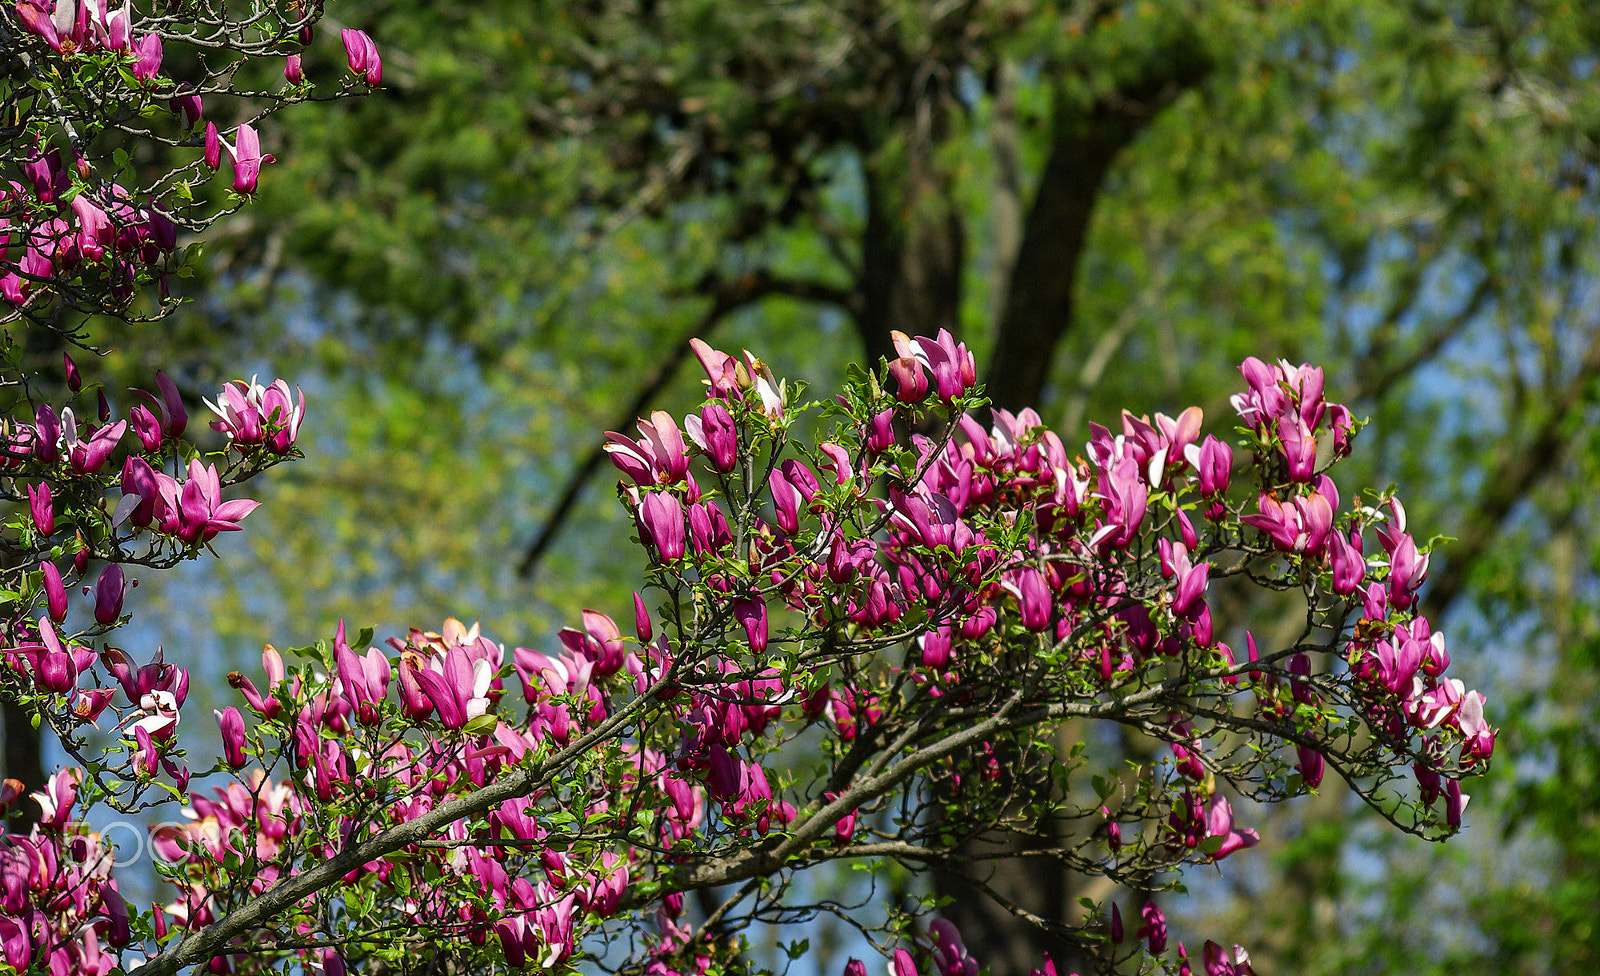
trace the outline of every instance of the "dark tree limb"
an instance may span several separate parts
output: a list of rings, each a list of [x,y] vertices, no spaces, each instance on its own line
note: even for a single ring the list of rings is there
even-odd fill
[[[1189,36],[1151,53],[1142,76],[1103,96],[1083,111],[1059,94],[1054,107],[1051,149],[1034,200],[1026,218],[1020,246],[1011,273],[985,386],[995,406],[1013,410],[1039,403],[1059,342],[1073,323],[1074,292],[1097,197],[1118,154],[1166,107],[1185,91],[1200,84],[1213,70],[1213,62],[1198,41]]]
[[[1448,342],[1460,334],[1469,322],[1477,317],[1492,294],[1491,279],[1485,275],[1462,307],[1446,321],[1427,334],[1406,354],[1383,363],[1376,349],[1370,351],[1355,371],[1356,384],[1347,397],[1350,401],[1379,397],[1433,359]],[[1390,319],[1397,322],[1407,304],[1391,310]]]

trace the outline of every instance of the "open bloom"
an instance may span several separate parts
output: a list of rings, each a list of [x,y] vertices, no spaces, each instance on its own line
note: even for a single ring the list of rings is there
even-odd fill
[[[175,535],[186,544],[208,541],[221,531],[237,531],[242,527],[237,523],[258,507],[259,502],[249,499],[222,500],[220,480],[214,465],[202,465],[199,459],[192,459],[188,468],[189,479],[181,484],[165,474],[156,473],[159,491],[156,512],[162,531]]]
[[[909,337],[897,331],[890,334],[899,358],[889,365],[902,385],[901,400],[919,400],[928,387],[921,366],[933,374],[933,381],[938,397],[947,402],[961,395],[976,382],[975,359],[963,344],[958,344],[947,330],[941,329],[937,337]],[[908,379],[914,383],[912,390],[905,389]]]
[[[146,35],[132,46],[137,59],[130,70],[135,78],[143,82],[151,82],[159,75],[163,60],[162,40],[159,34],[153,32]]]
[[[681,433],[672,417],[664,411],[655,411],[649,421],[641,420],[636,424],[642,436],[638,441],[616,432],[607,432],[604,448],[615,465],[637,484],[671,484],[683,481],[688,468],[687,450]]]
[[[209,424],[213,429],[228,435],[234,444],[242,446],[265,444],[276,454],[286,454],[296,441],[305,410],[304,396],[297,386],[294,396],[290,394],[287,382],[280,378],[264,388],[253,379],[248,384],[242,381],[232,381],[224,386],[216,403],[205,399],[205,404],[220,419]]]
[[[494,669],[486,659],[472,660],[463,648],[453,647],[431,661],[428,668],[416,671],[415,676],[428,700],[432,703],[446,728],[459,729],[472,719],[486,713],[488,708],[488,693]]]

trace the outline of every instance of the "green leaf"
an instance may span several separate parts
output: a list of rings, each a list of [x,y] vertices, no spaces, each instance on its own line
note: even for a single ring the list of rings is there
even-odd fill
[[[466,735],[482,735],[492,733],[498,725],[498,718],[491,714],[483,714],[466,723],[462,730]]]

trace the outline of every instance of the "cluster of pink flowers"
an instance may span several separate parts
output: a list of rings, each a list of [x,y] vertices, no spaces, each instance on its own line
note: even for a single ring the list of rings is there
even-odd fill
[[[115,184],[71,194],[70,203],[65,203],[71,181],[59,149],[37,151],[21,167],[26,182],[0,181],[0,295],[18,305],[27,303],[43,283],[93,267],[106,278],[111,296],[120,301],[131,299],[139,270],[159,265],[177,248],[177,227],[155,200],[140,204],[122,187]],[[88,166],[80,159],[75,164],[82,173]]]
[[[774,855],[777,872],[871,848],[893,792],[929,788],[958,808],[1010,803],[998,742],[1004,716],[1024,706],[1042,722],[1072,714],[1115,716],[1166,739],[1171,753],[1136,796],[1106,788],[1082,814],[1105,824],[1082,848],[1107,868],[1157,877],[1186,863],[1216,863],[1258,843],[1223,791],[1244,784],[1283,795],[1320,786],[1327,760],[1359,791],[1362,777],[1411,763],[1420,791],[1416,830],[1460,826],[1460,774],[1489,758],[1495,741],[1479,695],[1448,676],[1443,639],[1415,612],[1429,557],[1407,532],[1400,503],[1343,512],[1330,472],[1355,430],[1344,408],[1323,402],[1319,370],[1247,361],[1238,412],[1250,429],[1256,486],[1239,502],[1231,447],[1204,432],[1202,411],[1121,417],[1120,432],[1096,424],[1077,455],[1031,411],[995,411],[987,427],[967,413],[975,369],[965,348],[946,335],[897,341],[893,392],[864,381],[839,399],[846,420],[811,452],[787,440],[797,409],[765,363],[695,344],[709,397],[681,422],[661,411],[606,444],[648,560],[649,586],[634,595],[631,634],[608,613],[587,609],[549,652],[503,646],[456,620],[369,647],[340,627],[296,668],[269,644],[259,678],[229,675],[242,703],[216,709],[220,762],[238,781],[191,800],[192,816],[156,838],[178,896],[138,925],[164,951],[367,842],[399,838],[350,859],[330,886],[355,919],[339,930],[307,892],[261,932],[229,931],[209,970],[232,973],[242,948],[292,932],[308,965],[338,973],[363,924],[427,930],[517,967],[553,967],[581,956],[585,938],[649,903],[657,908],[640,963],[656,976],[706,971],[713,949],[681,917],[694,864]],[[151,533],[186,551],[237,524],[256,503],[223,497],[218,467],[166,454],[187,424],[181,400],[165,379],[125,421],[81,427],[69,409],[40,408],[31,427],[13,433],[8,477],[27,481],[28,522],[41,541],[69,531],[53,500],[70,478],[95,478],[123,495],[104,518],[112,529]],[[40,566],[47,615],[12,626],[6,661],[50,705],[87,723],[112,709],[128,751],[118,774],[131,783],[189,785],[176,734],[189,683],[183,668],[57,635],[67,596],[57,565]],[[1247,659],[1238,661],[1209,602],[1213,582],[1242,563],[1281,588],[1307,589],[1337,638],[1262,654],[1246,631]],[[292,452],[304,404],[283,382],[229,384],[211,407],[228,456],[263,465]],[[91,957],[122,903],[90,900],[63,915],[0,922],[32,933],[27,950]],[[975,976],[978,967],[949,923],[933,922],[924,945],[893,954],[897,976]],[[772,753],[810,727],[832,765],[827,782],[795,782],[769,768]],[[902,768],[927,738],[987,721],[996,740],[947,745]],[[126,582],[119,568],[95,583],[97,623],[118,621]],[[1245,950],[1205,944],[1207,976],[1250,973]],[[1165,917],[1149,902],[1138,934],[1151,957],[1167,951]],[[1254,758],[1240,763],[1213,743],[1250,736]],[[510,794],[488,792],[532,770],[548,772]],[[1113,948],[1125,940],[1119,906],[1105,921]],[[940,436],[907,433],[928,416],[945,421]],[[129,428],[140,443],[111,474]],[[1385,555],[1361,556],[1369,526]],[[397,831],[424,820],[436,826],[426,838]],[[1350,725],[1371,731],[1350,747]]]
[[[144,532],[153,531],[151,560],[164,547],[183,549],[207,542],[221,532],[234,531],[258,503],[248,498],[223,499],[223,481],[217,466],[193,457],[173,475],[156,469],[174,456],[188,416],[177,390],[165,374],[157,374],[159,396],[135,390],[146,401],[132,408],[127,419],[111,422],[111,409],[102,390],[95,418],[80,421],[72,407],[37,406],[32,424],[12,425],[2,463],[13,489],[26,498],[34,548],[42,557],[37,566],[46,614],[35,624],[24,618],[14,622],[5,654],[38,690],[66,696],[82,721],[93,721],[108,703],[104,689],[79,690],[78,678],[96,657],[86,646],[63,646],[54,626],[67,620],[73,576],[84,581],[84,594],[93,596],[93,617],[100,627],[113,626],[121,616],[129,582],[120,561],[129,557],[125,548]],[[263,463],[292,452],[304,401],[289,406],[286,385],[279,380],[265,396],[272,403],[267,417],[252,420],[255,438],[234,436],[237,449]],[[93,534],[109,536],[104,549],[78,545],[66,572],[46,553],[63,538],[84,538],[88,526],[81,517],[58,518],[62,492],[106,499],[93,517]],[[85,577],[91,556],[108,560],[91,585]],[[113,460],[121,454],[120,474]],[[68,373],[77,373],[68,356]]]
[[[106,976],[118,967],[117,951],[133,942],[129,908],[111,874],[115,853],[99,834],[78,829],[72,822],[82,780],[78,770],[62,770],[53,775],[45,790],[33,795],[43,814],[28,837],[0,833],[0,947],[4,961],[17,972],[40,971],[55,976]],[[4,813],[20,796],[20,785],[9,779],[0,788],[0,813]]]
[[[63,296],[89,310],[125,310],[141,284],[155,279],[165,302],[167,276],[177,257],[177,227],[171,215],[184,210],[183,222],[192,228],[211,219],[196,216],[190,179],[159,180],[156,195],[145,200],[95,170],[107,164],[93,152],[92,135],[102,127],[95,119],[60,119],[74,141],[63,160],[63,149],[40,142],[20,164],[19,180],[0,173],[0,294],[19,309],[48,296]],[[256,192],[261,167],[275,160],[261,149],[254,119],[236,125],[230,141],[207,116],[201,93],[229,93],[232,82],[217,84],[216,74],[196,85],[167,77],[163,37],[188,40],[201,33],[227,38],[247,57],[276,52],[287,35],[310,45],[320,8],[298,7],[275,35],[267,11],[259,10],[243,21],[227,22],[228,31],[190,31],[169,16],[150,21],[151,30],[140,32],[131,2],[113,10],[106,0],[15,0],[13,8],[33,57],[61,64],[59,72],[34,74],[63,88],[53,105],[91,105],[105,115],[163,110],[175,118],[180,141],[203,145],[202,163],[215,173],[225,152],[232,164],[231,190],[245,197]],[[381,83],[382,61],[373,40],[360,30],[346,29],[342,38],[351,72],[362,83],[372,88]],[[292,87],[305,84],[299,53],[293,53],[284,74]],[[91,59],[106,66],[99,73],[74,70]],[[202,19],[220,14],[203,9],[185,15]],[[246,39],[254,31],[272,35],[257,42]],[[282,95],[284,102],[304,96],[290,90]],[[201,122],[205,122],[204,136],[195,136]]]
[[[72,744],[86,731],[109,732],[127,744],[125,752],[109,751],[94,768],[125,783],[121,798],[128,803],[160,780],[182,794],[191,776],[176,737],[189,686],[189,672],[155,652],[146,663],[97,638],[121,623],[130,585],[126,564],[164,566],[185,558],[218,532],[235,530],[257,502],[223,497],[225,475],[182,440],[189,419],[181,395],[167,375],[157,374],[157,392],[133,391],[139,401],[124,419],[115,420],[105,390],[96,390],[91,406],[37,404],[28,423],[9,423],[0,467],[6,496],[27,506],[16,548],[37,560],[19,568],[27,592],[38,593],[38,617],[26,601],[16,604],[0,630],[0,678]],[[76,823],[85,799],[104,799],[104,783],[72,768],[58,772],[36,797],[45,815],[32,835],[0,834],[5,896],[0,902],[0,937],[6,960],[21,971],[32,965],[53,974],[111,972],[129,938],[130,915],[110,875],[114,854],[101,838]],[[229,484],[292,453],[296,415],[287,426],[281,416],[265,425],[278,443],[234,444],[226,469]],[[73,634],[66,625],[80,583],[90,630]],[[69,355],[62,363],[73,394],[84,394],[83,376]],[[0,790],[0,805],[10,806],[21,789]],[[91,574],[91,559],[104,564]]]

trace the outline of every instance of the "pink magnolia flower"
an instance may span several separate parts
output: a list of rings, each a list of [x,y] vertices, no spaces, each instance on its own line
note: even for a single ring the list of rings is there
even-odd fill
[[[923,366],[917,359],[907,356],[903,356],[888,362],[888,371],[891,378],[896,382],[896,395],[902,403],[919,403],[925,396],[930,386]]]
[[[146,35],[132,46],[136,59],[131,71],[135,78],[142,82],[151,83],[160,73],[163,60],[162,40],[159,34],[153,32]]]
[[[776,378],[767,364],[746,351],[744,354],[752,387],[755,391],[760,405],[760,412],[770,420],[776,422],[782,420],[787,404],[787,384]]]
[[[735,466],[738,447],[738,433],[732,417],[720,402],[707,402],[698,415],[692,414],[685,417],[684,428],[691,441],[706,453],[714,469],[724,473],[731,471]]]
[[[1042,574],[1035,567],[1027,566],[1007,575],[1001,584],[1017,598],[1020,617],[1024,628],[1035,633],[1048,629],[1053,611],[1053,601]]]
[[[430,661],[428,667],[414,674],[422,690],[436,710],[442,723],[449,729],[460,729],[473,719],[487,713],[489,703],[488,696],[493,669],[487,660],[471,658],[464,647],[452,647]]]
[[[162,531],[175,535],[186,544],[209,541],[222,531],[237,531],[242,527],[237,523],[259,506],[259,502],[249,499],[222,500],[220,480],[214,465],[202,465],[199,459],[191,459],[188,469],[189,479],[180,485],[173,478],[161,473],[156,474],[160,495],[156,508]]]
[[[80,439],[78,423],[70,408],[64,408],[61,415],[62,427],[62,443],[70,464],[74,471],[81,474],[97,472],[103,467],[127,430],[127,421],[122,421],[94,430],[87,440]]]
[[[416,655],[410,652],[404,652],[400,657],[398,673],[402,711],[413,721],[423,721],[433,712],[433,703],[423,687],[419,674],[422,669]]]
[[[1175,544],[1164,538],[1157,541],[1163,575],[1176,580],[1176,587],[1171,603],[1171,611],[1175,617],[1183,617],[1203,596],[1206,590],[1211,567],[1209,563],[1191,564],[1188,549],[1182,542]]]
[[[1278,429],[1281,449],[1286,461],[1289,477],[1296,482],[1309,482],[1315,473],[1317,449],[1314,433],[1296,413],[1278,418]]]
[[[684,481],[688,468],[687,450],[681,433],[672,417],[664,411],[655,411],[649,421],[641,420],[636,425],[642,436],[637,441],[615,432],[607,432],[604,449],[618,468],[638,485],[669,485]]]
[[[1462,821],[1462,815],[1470,798],[1467,794],[1462,793],[1459,780],[1451,778],[1446,781],[1444,790],[1446,799],[1446,818],[1448,826],[1454,829],[1460,829]]]
[[[16,11],[19,19],[29,31],[44,39],[53,50],[59,51],[61,46],[61,37],[52,16],[56,4],[47,0],[17,0]]]
[[[633,596],[635,611],[635,627],[637,639],[641,645],[647,645],[651,642],[653,635],[653,625],[652,620],[642,596],[638,591],[634,591]]]
[[[368,86],[375,87],[381,85],[382,71],[382,62],[375,43],[364,31],[353,29],[344,29],[342,33],[342,40],[346,51],[348,64],[352,72],[361,77]]]
[[[1297,759],[1297,768],[1306,787],[1313,790],[1318,788],[1324,776],[1325,768],[1325,761],[1321,752],[1305,745],[1296,745]]]
[[[47,538],[53,534],[55,527],[52,493],[51,485],[47,482],[27,486],[30,514],[35,527],[42,538]]]
[[[260,149],[259,136],[249,123],[240,123],[235,134],[235,144],[231,145],[225,141],[221,141],[221,147],[226,149],[233,163],[234,173],[232,188],[235,192],[245,195],[253,194],[256,190],[261,166],[275,162],[275,158],[270,154],[263,154]]]
[[[969,954],[955,925],[944,918],[936,918],[928,924],[928,934],[933,944],[935,965],[942,976],[977,976],[979,965]]]
[[[897,362],[924,366],[932,373],[938,396],[947,403],[962,394],[976,382],[975,360],[964,344],[958,344],[947,330],[941,329],[935,338],[919,336],[913,339],[897,331],[891,333],[891,338],[900,358]],[[923,372],[918,367],[914,375],[921,380]],[[924,392],[927,388],[927,381],[922,378],[921,387]],[[912,400],[921,400],[921,394],[917,394]],[[891,362],[891,373],[896,367]]]
[[[79,231],[76,238],[78,250],[86,260],[93,262],[100,260],[115,240],[115,230],[106,211],[97,205],[83,192],[73,198],[71,206],[78,221]],[[69,373],[69,388],[76,370],[75,365]]]
[[[922,665],[933,670],[941,670],[949,665],[953,644],[953,636],[949,626],[945,625],[923,633],[918,641],[920,648]]]
[[[774,470],[770,475],[768,485],[774,508],[774,515],[780,529],[788,535],[793,535],[799,531],[799,520],[802,497],[799,490],[791,482],[782,470]]]
[[[1388,582],[1390,603],[1401,609],[1409,608],[1414,601],[1415,592],[1425,579],[1429,562],[1429,554],[1419,554],[1414,540],[1409,534],[1401,533],[1390,552],[1390,570]]]
[[[1223,837],[1223,844],[1212,854],[1213,860],[1220,860],[1239,850],[1252,847],[1259,843],[1259,834],[1254,830],[1240,830],[1235,827],[1231,806],[1225,797],[1217,793],[1207,814],[1208,837]]]
[[[1249,954],[1240,945],[1233,945],[1231,952],[1225,950],[1216,942],[1208,940],[1204,945],[1203,960],[1207,976],[1254,976],[1254,971],[1251,966]]]
[[[742,399],[738,362],[733,356],[712,347],[697,337],[690,340],[690,347],[706,373],[711,396],[715,398],[734,400]]]
[[[378,648],[369,648],[365,654],[358,656],[345,641],[345,624],[341,619],[335,639],[335,655],[342,693],[355,711],[358,722],[365,725],[374,724],[378,719],[376,704],[384,699],[393,672],[387,658]]]
[[[115,622],[121,614],[126,588],[124,574],[119,564],[110,562],[104,569],[95,586],[95,620],[104,626]]]
[[[1463,696],[1457,716],[1457,725],[1465,740],[1463,748],[1463,765],[1472,760],[1486,760],[1492,755],[1497,731],[1488,724],[1483,713],[1485,698],[1479,691],[1469,691]]]
[[[1366,572],[1366,565],[1358,544],[1360,540],[1359,533],[1354,531],[1348,539],[1343,532],[1335,530],[1330,534],[1329,553],[1334,593],[1343,596],[1350,596],[1358,590]]]
[[[681,558],[685,551],[684,505],[671,492],[657,491],[645,494],[638,507],[637,517],[641,531],[648,537],[646,541],[656,549],[660,559],[666,563]]]
[[[43,587],[46,594],[48,613],[51,620],[58,623],[65,619],[68,607],[68,597],[59,570],[52,560],[47,559],[40,564],[43,577]]]
[[[605,874],[593,873],[587,889],[580,891],[579,900],[586,909],[604,917],[614,914],[629,881],[629,870],[626,862],[612,852],[607,851],[602,855],[601,870]]]
[[[210,423],[211,428],[226,434],[234,444],[244,446],[266,444],[274,454],[286,454],[296,441],[305,410],[304,394],[297,388],[292,396],[285,380],[277,379],[269,386],[263,387],[253,379],[249,383],[233,380],[224,386],[215,404],[209,400],[202,401],[219,419]]]
[[[627,656],[627,647],[619,627],[607,614],[584,608],[582,615],[584,630],[565,628],[557,634],[565,649],[576,658],[590,662],[594,677],[605,678],[622,671]]]
[[[243,749],[246,742],[243,717],[237,707],[230,705],[221,710],[213,710],[219,726],[224,744],[224,758],[230,767],[237,770],[243,767],[248,761]]]
[[[155,507],[161,497],[161,482],[147,461],[137,455],[131,454],[125,458],[119,484],[122,495],[113,511],[112,524],[120,526],[125,520],[140,528],[149,525],[153,519]]]
[[[535,925],[546,949],[537,961],[541,967],[548,968],[568,958],[574,949],[573,938],[573,916],[577,898],[576,892],[557,899],[557,892],[542,881],[538,887],[538,901],[540,906],[534,913]]]
[[[170,100],[169,107],[173,113],[179,116],[181,127],[186,132],[192,131],[204,117],[203,103],[200,95],[189,89],[187,82],[179,85],[179,93]],[[119,13],[125,16],[125,11]]]
[[[912,956],[906,949],[898,948],[894,951],[890,970],[891,976],[920,976]]]
[[[1140,929],[1138,935],[1148,938],[1148,950],[1151,956],[1158,956],[1164,953],[1167,946],[1168,933],[1164,914],[1153,901],[1147,901],[1141,913],[1145,923]]]
[[[41,807],[40,826],[45,829],[60,832],[71,818],[72,808],[77,799],[78,787],[82,781],[82,771],[76,768],[62,768],[51,775],[44,789],[31,794]]]
[[[172,380],[164,372],[158,371],[156,375],[159,397],[137,388],[133,391],[149,405],[148,411],[159,420],[160,433],[165,437],[174,439],[182,436],[186,428],[188,417],[181,395]],[[158,440],[156,447],[147,447],[150,451],[160,446]],[[141,440],[146,436],[141,433]]]
[[[1227,491],[1231,477],[1232,451],[1230,446],[1213,435],[1207,435],[1205,441],[1198,445],[1191,443],[1184,448],[1184,457],[1195,470],[1197,478],[1197,488],[1202,495],[1212,496]]]
[[[731,612],[744,628],[752,654],[759,655],[766,649],[768,637],[768,623],[765,601],[758,595],[738,597],[732,601]]]
[[[1132,458],[1125,457],[1101,472],[1099,494],[1103,501],[1104,526],[1096,533],[1095,544],[1104,543],[1114,548],[1126,548],[1137,535],[1148,506],[1148,489],[1139,466]]]
[[[203,162],[213,173],[220,168],[223,143],[215,123],[207,121],[204,138]]]
[[[870,420],[865,442],[867,450],[874,453],[884,452],[894,445],[896,439],[894,428],[894,409],[887,409],[875,415]]]
[[[154,452],[159,450],[164,440],[160,425],[153,412],[146,406],[142,404],[133,407],[129,413],[129,422],[145,451]]]

